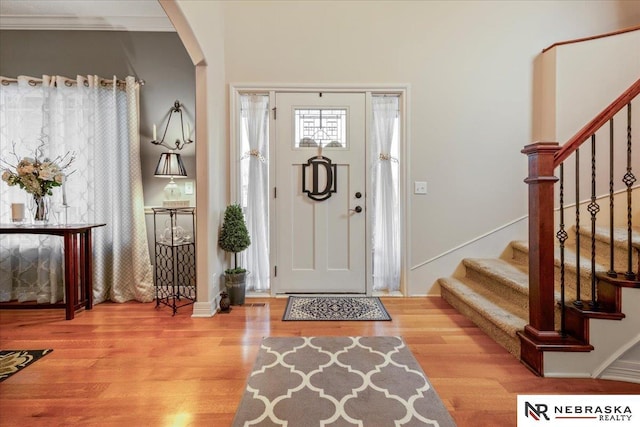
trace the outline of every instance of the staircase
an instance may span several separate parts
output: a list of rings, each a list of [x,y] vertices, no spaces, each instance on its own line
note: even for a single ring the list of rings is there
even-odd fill
[[[516,357],[520,359],[520,339],[516,332],[522,332],[529,321],[529,278],[528,265],[529,249],[526,242],[513,241],[502,258],[489,259],[485,258],[469,258],[461,261],[465,268],[465,276],[456,278],[442,278],[438,280],[442,296],[445,300]],[[590,299],[591,269],[591,242],[590,235],[583,234],[584,238],[580,239],[580,279],[582,299]],[[565,243],[565,287],[566,295],[576,295],[577,273],[576,239],[572,238]],[[596,272],[607,272],[610,252],[609,229],[597,228],[596,233]],[[626,228],[615,228],[614,233],[614,258],[616,262],[616,270],[623,271],[625,267],[624,263],[627,258],[627,239]],[[556,303],[555,323],[559,325],[561,321],[560,302],[561,302],[559,249],[555,251]],[[585,312],[585,321],[593,317],[605,317],[614,321],[624,318],[624,314],[613,305],[608,305],[604,311],[597,314]],[[632,235],[633,261],[637,266],[640,255],[640,229],[634,227]],[[587,336],[576,336],[573,341],[585,351],[593,350]],[[621,286],[621,284],[613,285],[601,283],[598,287]],[[575,227],[572,234],[575,236]]]
[[[512,242],[501,259],[464,259],[465,276],[438,279],[442,297],[470,319],[535,373],[544,376],[598,376],[627,351],[633,355],[640,355],[640,224],[633,200],[640,191],[634,171],[638,166],[634,145],[633,126],[640,116],[631,104],[640,94],[640,78],[562,146],[554,142],[537,142],[526,146],[521,152],[528,156],[529,175],[525,180],[529,190],[529,242]],[[640,384],[640,357],[632,356],[610,371],[621,372],[628,366],[639,366],[627,377]],[[626,124],[623,137],[615,137],[614,122]],[[565,169],[572,171],[574,176],[565,177]],[[609,188],[608,197],[603,194],[605,185]],[[575,187],[565,192],[565,185]]]

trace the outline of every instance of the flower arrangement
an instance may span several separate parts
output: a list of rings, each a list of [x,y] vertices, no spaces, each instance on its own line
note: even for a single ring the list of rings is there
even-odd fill
[[[37,147],[34,158],[29,157],[25,157],[21,159],[15,154],[15,143],[14,145],[13,155],[15,156],[17,163],[13,164],[4,160],[0,161],[5,168],[2,175],[2,180],[6,182],[9,186],[13,186],[17,185],[28,193],[36,197],[42,197],[48,195],[52,195],[52,188],[61,186],[66,176],[71,175],[64,172],[72,163],[75,159],[75,153],[68,152],[63,156],[58,156],[52,160],[43,156],[44,142]]]

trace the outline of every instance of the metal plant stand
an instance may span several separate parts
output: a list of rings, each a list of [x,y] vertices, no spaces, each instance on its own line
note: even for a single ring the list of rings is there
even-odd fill
[[[186,207],[184,208],[152,208],[154,213],[155,258],[154,279],[156,294],[156,308],[161,304],[171,307],[174,315],[180,307],[193,304],[196,300],[195,229],[195,208]]]

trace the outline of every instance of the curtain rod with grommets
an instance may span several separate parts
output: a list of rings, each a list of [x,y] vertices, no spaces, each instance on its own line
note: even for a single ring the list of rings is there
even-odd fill
[[[60,77],[64,82],[65,86],[71,87],[70,86],[78,84],[81,82],[86,86],[90,86],[87,77],[82,76],[78,76],[78,78],[74,79],[62,76],[57,76],[43,76],[43,78],[38,78],[27,76],[18,76],[26,78],[30,86],[36,86],[42,84],[45,79],[53,82],[52,86],[57,86],[57,81]],[[95,76],[101,86],[105,87],[114,84],[118,87],[126,87],[126,81],[117,79],[106,79]],[[0,84],[4,86],[17,83],[19,78],[11,78],[0,76]],[[145,86],[145,81],[141,79],[136,79],[136,82],[141,86]]]

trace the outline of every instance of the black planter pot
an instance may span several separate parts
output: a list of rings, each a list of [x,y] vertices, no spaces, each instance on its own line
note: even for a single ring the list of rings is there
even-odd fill
[[[246,276],[248,274],[246,273],[230,274],[225,274],[225,283],[230,299],[231,305],[243,305],[245,302]]]

